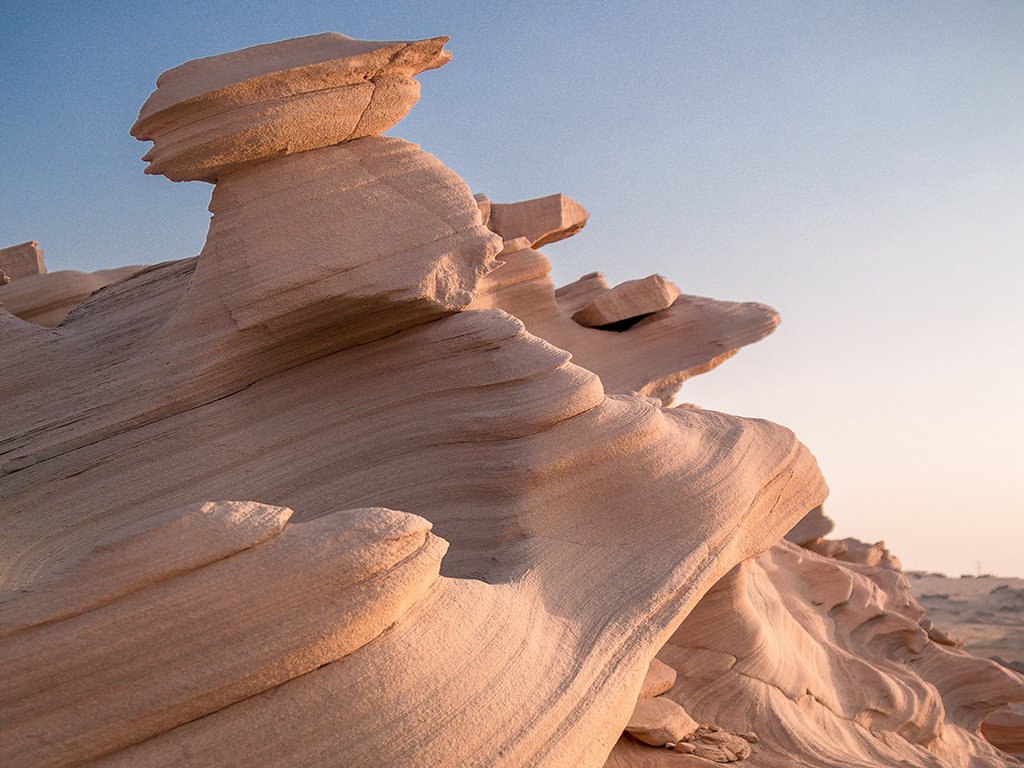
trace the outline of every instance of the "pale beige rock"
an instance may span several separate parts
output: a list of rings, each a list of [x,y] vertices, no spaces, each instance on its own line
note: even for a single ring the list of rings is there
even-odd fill
[[[378,70],[380,46],[338,51],[315,40],[227,57],[167,76],[139,123],[157,139],[152,170],[176,177],[217,179],[210,236],[200,258],[147,269],[90,297],[54,332],[0,314],[12,374],[0,382],[6,419],[0,432],[5,538],[0,547],[4,587],[21,588],[0,605],[0,742],[5,764],[200,765],[601,765],[636,705],[655,651],[678,664],[665,640],[720,573],[776,540],[826,495],[812,458],[790,433],[772,425],[699,410],[658,408],[682,382],[770,331],[778,320],[769,308],[683,297],[621,335],[578,327],[570,316],[608,287],[595,274],[555,296],[544,259],[529,247],[573,232],[582,216],[563,200],[514,227],[432,157],[396,139],[367,138],[320,150],[407,110],[409,81],[436,50],[399,48]],[[951,673],[947,649],[914,660],[951,710],[938,743],[927,739],[940,709],[928,687],[886,685],[838,652],[802,673],[761,645],[775,669],[848,689],[853,678],[884,758],[964,754],[982,764],[993,756],[969,731],[995,705],[978,692],[1014,692],[985,668],[978,685]],[[839,579],[821,603],[842,620],[835,642],[879,664],[918,644],[925,630],[890,618],[875,629]],[[679,752],[635,747],[676,761],[739,760],[751,752],[746,737],[701,727]],[[788,589],[753,602],[772,626],[780,610],[811,617],[800,585],[829,580],[791,564],[775,570]],[[366,126],[350,130],[352,91],[319,98],[306,86],[366,90],[343,79],[357,70],[383,93]],[[802,746],[825,743],[838,763],[867,749],[843,719],[821,735],[812,728],[790,734]],[[687,656],[670,696],[700,696],[687,686],[717,638]],[[773,760],[785,740],[759,719],[765,753]],[[483,226],[507,236],[501,268],[492,273],[497,241]],[[828,642],[812,632],[801,664]],[[425,519],[453,543],[438,577],[443,545]],[[721,686],[735,682],[731,668],[713,666]],[[252,497],[276,506],[204,501]],[[730,618],[728,642],[744,638]],[[766,719],[790,711],[780,700]],[[384,80],[398,78],[391,103]]]
[[[641,744],[634,738],[620,738],[605,764],[606,768],[650,768],[690,766],[694,768],[706,768],[710,764],[736,763],[754,754],[747,734],[735,734],[724,730],[717,726],[704,727],[691,720],[692,726],[684,738],[676,743],[666,743],[662,749],[653,748],[662,745],[650,743]],[[657,701],[665,699],[653,699],[648,701]]]
[[[43,257],[43,251],[38,246],[38,241],[28,241],[23,243],[6,247],[0,249],[0,269],[6,276],[12,280],[45,273],[47,269]]]
[[[6,603],[0,616],[0,639],[18,631],[78,615],[103,606],[127,594],[178,574],[193,570],[257,545],[279,533],[291,515],[291,510],[247,502],[194,503],[182,509],[149,518],[121,529],[94,547],[85,560],[32,585],[32,598]]]
[[[183,517],[148,521],[130,536],[105,546],[50,585],[45,594],[29,592],[2,606],[5,636],[0,641],[0,668],[6,671],[0,699],[0,764],[7,766],[61,765],[95,759],[222,709],[348,655],[384,631],[434,584],[445,547],[423,519],[383,509],[346,511],[281,531],[289,512],[251,503],[195,506]],[[61,607],[49,616],[38,616],[42,603],[55,601]],[[117,572],[118,559],[134,572]]]
[[[676,671],[656,658],[651,660],[650,664],[640,690],[639,698],[650,698],[661,695],[671,689],[676,679]]]
[[[145,172],[165,175],[175,181],[198,180],[214,181],[239,164],[306,151],[380,133],[400,121],[419,98],[419,86],[413,76],[446,63],[451,55],[442,49],[447,37],[416,41],[360,41],[332,32],[273,43],[191,61],[161,74],[157,81],[157,88],[141,110],[131,134],[141,140],[153,140],[154,146],[144,158],[151,163]]]
[[[414,74],[447,59],[439,39],[414,43],[362,43],[337,36],[316,36],[187,64],[162,77],[135,130],[156,140],[150,172],[216,181],[208,240],[199,258],[152,266],[93,294],[52,331],[0,312],[0,333],[9,367],[0,379],[0,493],[4,534],[0,543],[0,763],[16,767],[93,763],[100,766],[659,765],[691,766],[756,757],[758,765],[996,766],[1004,757],[977,734],[1005,743],[1006,704],[1024,697],[1015,674],[929,640],[928,620],[883,550],[874,566],[824,558],[785,542],[757,557],[823,502],[827,490],[810,453],[781,426],[694,408],[663,408],[682,382],[772,331],[779,320],[771,308],[683,296],[621,333],[581,327],[571,316],[609,289],[597,272],[556,293],[537,245],[578,231],[587,214],[561,195],[504,207],[473,196],[456,175],[413,144],[371,135],[402,116],[415,99]],[[633,711],[670,708],[661,750],[622,735]],[[681,710],[711,726],[681,727]],[[867,564],[876,551],[866,544],[853,555]]]
[[[869,543],[853,538],[848,538],[841,540],[821,539],[805,543],[805,547],[819,554],[846,562],[862,565],[886,567],[895,570],[901,570],[901,565],[899,561],[886,547],[884,541]]]
[[[644,278],[625,282],[597,296],[572,315],[573,320],[586,327],[599,327],[639,318],[670,307],[680,294],[679,287],[659,274]]]
[[[606,391],[652,397],[667,406],[687,378],[709,371],[736,353],[740,347],[764,338],[779,325],[778,313],[763,304],[726,302],[695,296],[681,296],[667,309],[653,314],[622,332],[586,328],[572,320],[572,315],[609,287],[600,273],[593,273],[556,292],[549,275],[551,264],[542,253],[523,246],[524,240],[507,241],[499,259],[503,264],[484,278],[471,308],[499,307],[524,321],[529,331],[571,352],[576,363],[599,374]]]
[[[578,202],[558,193],[549,196],[507,204],[494,203],[484,195],[477,195],[482,211],[486,210],[486,223],[489,228],[507,241],[525,238],[527,247],[535,248],[564,239],[580,231],[586,223],[590,215]]]
[[[810,546],[817,543],[835,528],[835,522],[825,515],[822,507],[818,507],[812,510],[793,527],[786,535],[786,539],[802,546]]]
[[[679,704],[667,697],[639,698],[625,729],[627,733],[646,744],[660,746],[681,741],[695,731],[698,725]]]
[[[96,291],[139,270],[141,266],[128,266],[88,273],[66,270],[25,276],[7,285],[0,285],[0,307],[23,320],[47,327],[54,327],[60,324],[71,311]]]
[[[822,557],[785,542],[731,572],[705,596],[657,655],[680,674],[669,695],[700,720],[715,722],[734,732],[758,731],[757,765],[770,766],[814,765],[1004,766],[1006,757],[977,735],[981,722],[1010,702],[1024,700],[1024,681],[995,664],[933,643],[921,625],[926,614],[912,598],[905,575],[888,568],[847,563]]]
[[[156,140],[153,171],[180,178],[217,178],[208,239],[199,258],[156,265],[95,293],[52,331],[0,313],[9,374],[0,379],[0,482],[5,536],[0,542],[0,587],[24,593],[6,602],[11,632],[1,641],[0,739],[10,766],[92,761],[98,765],[602,765],[630,717],[653,656],[705,590],[736,563],[761,551],[825,498],[826,488],[811,454],[781,426],[707,411],[661,408],[647,397],[624,396],[496,303],[474,309],[499,246],[465,184],[430,155],[400,140],[372,136],[321,148],[338,136],[309,120],[310,143],[274,158],[273,143],[237,144],[236,119],[275,115],[267,99],[276,94],[296,131],[307,103],[288,94],[289,82],[337,85],[336,71],[370,73],[380,48],[318,63],[289,59],[275,46],[166,75],[136,128]],[[248,548],[207,563],[210,547],[229,550],[269,529],[215,525],[208,538],[179,539],[197,528],[162,517],[183,506],[196,516],[217,499],[249,499],[294,510],[290,526]],[[706,343],[722,313],[706,311],[698,334],[677,340],[674,359],[708,365]],[[388,53],[410,76],[440,55],[427,45]],[[659,369],[631,371],[637,391],[663,376]],[[560,322],[589,334],[556,306],[553,286],[545,296]],[[427,532],[428,522],[451,545],[437,576],[442,544]],[[132,567],[160,544],[176,553]],[[666,335],[652,334],[648,351],[665,349]],[[595,364],[616,349],[594,345]],[[566,217],[546,234],[573,229]]]

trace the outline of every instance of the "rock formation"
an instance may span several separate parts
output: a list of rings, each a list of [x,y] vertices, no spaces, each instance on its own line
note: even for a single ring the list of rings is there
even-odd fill
[[[72,270],[64,270],[27,275],[9,281],[0,280],[0,307],[19,318],[38,325],[53,327],[59,325],[70,312],[96,291],[139,270],[140,266],[128,266],[88,273]]]
[[[0,249],[0,271],[7,277],[12,279],[47,273],[47,270],[43,256],[43,251],[38,246],[38,241],[30,241]]]
[[[561,195],[507,205],[473,195],[457,175],[419,147],[378,134],[399,121],[419,97],[415,75],[446,63],[445,39],[367,43],[328,33],[201,59],[163,73],[132,132],[153,142],[147,172],[214,183],[211,228],[199,257],[145,268],[91,295],[54,330],[0,312],[0,332],[11,372],[0,381],[0,491],[4,533],[0,546],[0,763],[6,766],[643,765],[671,761],[804,758],[810,746],[829,745],[839,765],[894,759],[924,765],[988,764],[1000,754],[977,734],[982,721],[1018,692],[992,665],[935,645],[904,603],[873,625],[872,601],[899,591],[880,568],[829,560],[781,540],[828,492],[812,457],[788,430],[767,422],[668,404],[680,385],[772,331],[779,321],[771,308],[682,295],[660,275],[613,289],[596,273],[556,292],[541,247],[581,230],[588,214]],[[808,715],[804,684],[825,704]],[[871,728],[886,750],[863,746]],[[749,679],[729,659],[760,675]]]

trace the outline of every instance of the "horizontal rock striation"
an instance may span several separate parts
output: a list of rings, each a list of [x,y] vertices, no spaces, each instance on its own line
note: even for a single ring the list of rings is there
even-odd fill
[[[157,79],[157,88],[144,105],[131,132],[137,139],[153,141],[153,147],[144,159],[150,162],[147,173],[162,174],[175,181],[200,180],[215,182],[227,171],[253,161],[284,156],[380,133],[400,121],[419,98],[419,85],[413,76],[446,63],[451,55],[442,49],[448,38],[403,42],[359,41],[334,33],[323,33],[191,61],[164,73]]]

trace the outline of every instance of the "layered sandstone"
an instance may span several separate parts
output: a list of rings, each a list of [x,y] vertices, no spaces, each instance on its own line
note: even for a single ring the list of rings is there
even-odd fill
[[[83,302],[94,292],[139,270],[140,266],[128,266],[88,273],[72,270],[63,270],[26,275],[6,282],[0,279],[0,307],[21,319],[41,326],[52,327],[58,326],[74,308]]]
[[[38,241],[28,241],[16,245],[0,248],[0,270],[6,278],[14,279],[46,273],[47,269],[43,257],[43,251],[38,246]]]
[[[215,183],[208,237],[199,257],[147,267],[92,294],[54,330],[0,312],[8,374],[0,382],[0,489],[5,536],[0,541],[0,762],[9,766],[600,765],[683,761],[804,758],[808,744],[827,745],[839,765],[894,759],[957,765],[956,749],[985,763],[998,755],[977,730],[1017,689],[983,662],[935,645],[903,602],[873,625],[879,591],[904,596],[888,570],[821,557],[779,541],[828,493],[813,457],[791,432],[772,423],[668,405],[679,386],[774,330],[779,318],[769,307],[660,292],[612,289],[596,272],[557,292],[539,247],[580,231],[587,211],[561,194],[510,205],[475,197],[456,174],[414,144],[376,135],[402,118],[419,95],[414,75],[447,62],[443,39],[381,43],[318,35],[191,62],[162,75],[132,132],[153,141],[148,172]],[[631,313],[622,327],[586,327],[572,318],[594,302]],[[885,746],[872,752],[862,744],[868,726]]]

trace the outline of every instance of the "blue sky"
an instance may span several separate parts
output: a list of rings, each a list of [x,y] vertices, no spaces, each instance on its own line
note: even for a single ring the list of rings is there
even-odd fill
[[[391,133],[421,144],[494,200],[509,201],[563,191],[586,205],[593,217],[582,235],[547,248],[559,284],[599,268],[614,282],[660,271],[688,292],[769,303],[784,316],[777,334],[684,388],[681,398],[717,409],[773,419],[793,428],[818,456],[834,492],[827,507],[843,535],[885,540],[911,568],[1024,575],[1024,342],[1024,3],[840,2],[464,3],[0,2],[0,244],[39,239],[50,267],[88,270],[195,255],[205,235],[210,187],[143,176],[140,157],[147,149],[127,134],[158,73],[189,59],[303,34],[332,30],[366,39],[408,39],[448,34],[454,59],[446,68],[422,75],[423,99]]]

